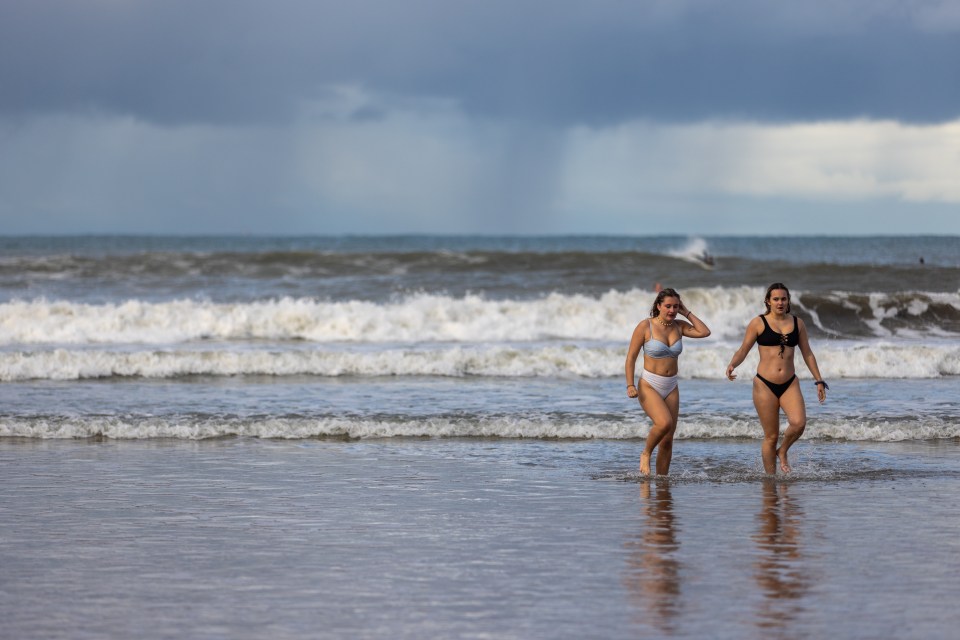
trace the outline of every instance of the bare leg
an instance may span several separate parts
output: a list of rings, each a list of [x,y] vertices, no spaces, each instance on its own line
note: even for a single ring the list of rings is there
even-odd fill
[[[679,407],[679,387],[676,387],[664,400],[671,414],[673,426],[664,436],[661,440],[658,446],[656,462],[656,471],[657,475],[668,475],[672,458],[672,444],[678,421]]]
[[[667,435],[672,436],[675,426],[675,421],[672,413],[664,400],[645,380],[641,379],[639,389],[639,401],[644,410],[653,422],[646,441],[644,450],[640,458],[640,475],[650,475],[650,461],[654,450]],[[675,389],[671,396],[675,394],[679,397],[679,392]],[[669,459],[666,464],[669,466]]]
[[[656,467],[656,475],[669,475],[669,469],[672,458],[672,444],[675,427],[661,440],[657,448]]]
[[[800,387],[799,379],[795,379],[789,388],[780,399],[780,404],[788,419],[789,424],[783,435],[782,443],[776,451],[782,473],[787,473],[791,471],[788,459],[788,448],[800,438],[805,429],[806,419],[805,406]]]
[[[779,436],[779,416],[780,404],[779,400],[762,381],[755,377],[754,381],[753,396],[754,404],[764,432],[764,437],[761,449],[763,463],[765,472],[769,474],[776,474],[777,443]]]

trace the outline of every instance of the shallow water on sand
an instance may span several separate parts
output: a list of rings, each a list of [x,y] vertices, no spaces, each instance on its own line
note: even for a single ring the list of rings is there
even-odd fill
[[[0,579],[2,636],[19,638],[314,637],[756,637],[950,637],[960,620],[957,608],[960,507],[960,459],[957,442],[905,443],[802,442],[793,449],[796,474],[770,482],[759,471],[758,440],[689,440],[677,442],[672,478],[650,482],[634,474],[640,441],[491,439],[271,440],[245,438],[127,441],[48,440],[0,439]]]

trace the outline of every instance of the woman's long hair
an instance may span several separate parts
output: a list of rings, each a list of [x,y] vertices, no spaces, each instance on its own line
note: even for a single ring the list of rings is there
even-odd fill
[[[773,290],[784,290],[787,295],[788,302],[786,310],[787,314],[791,312],[790,298],[790,293],[787,287],[783,283],[777,282],[772,284],[767,288],[764,300],[764,302],[766,309],[766,313],[769,314],[771,310],[771,306],[769,302]]]
[[[650,315],[652,317],[657,317],[660,311],[659,311],[658,307],[666,297],[676,297],[679,302],[681,298],[679,293],[674,288],[665,288],[660,290],[651,308]]]

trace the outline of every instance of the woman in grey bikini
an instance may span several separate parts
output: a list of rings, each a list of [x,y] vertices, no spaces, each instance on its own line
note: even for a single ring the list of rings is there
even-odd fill
[[[657,447],[656,475],[668,475],[672,454],[672,443],[679,412],[678,363],[683,337],[702,338],[710,336],[710,329],[684,306],[678,293],[671,287],[659,291],[648,318],[640,322],[634,330],[626,359],[625,368],[628,398],[639,398],[641,406],[653,422],[640,461],[640,474],[650,475],[650,463],[653,452]],[[635,381],[636,365],[641,348],[644,352],[643,367],[639,382]],[[688,321],[676,319],[678,314],[686,317]]]
[[[821,376],[816,359],[809,344],[807,330],[802,320],[790,314],[790,293],[783,283],[774,283],[767,289],[764,301],[766,314],[753,318],[748,325],[742,344],[732,357],[726,371],[727,378],[732,381],[737,377],[734,371],[744,360],[754,344],[758,345],[760,360],[753,384],[753,401],[764,432],[762,456],[765,473],[775,474],[778,459],[781,472],[791,472],[788,460],[788,449],[803,433],[806,423],[805,404],[795,372],[794,359],[795,348],[799,347],[804,361],[814,378],[820,404],[825,401],[828,386]],[[781,445],[777,447],[780,426],[779,415],[781,408],[788,418],[788,424]]]

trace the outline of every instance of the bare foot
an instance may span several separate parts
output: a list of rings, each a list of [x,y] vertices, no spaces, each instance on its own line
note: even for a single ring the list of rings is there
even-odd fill
[[[645,452],[641,454],[640,461],[640,465],[639,470],[641,475],[650,475],[650,454]]]
[[[792,470],[788,462],[787,453],[784,449],[781,448],[775,451],[780,463],[780,470],[784,473],[790,473]]]

